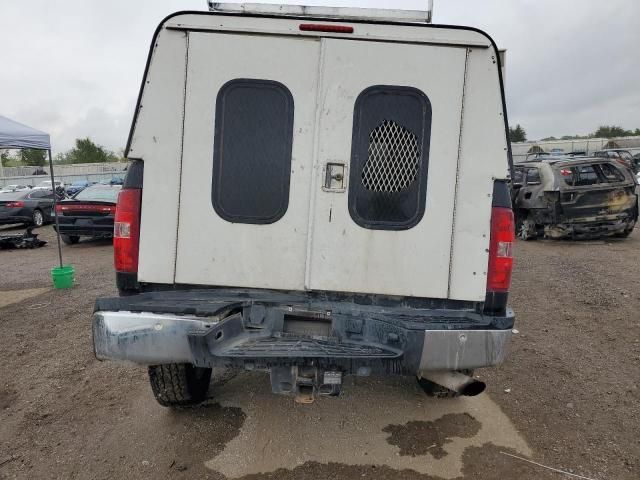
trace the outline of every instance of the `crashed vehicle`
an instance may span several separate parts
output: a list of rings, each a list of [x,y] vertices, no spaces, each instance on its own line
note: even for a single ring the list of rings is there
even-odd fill
[[[638,207],[637,182],[632,172],[618,161],[600,158],[566,158],[553,161],[524,162],[515,166],[512,191],[517,234],[520,239],[529,240],[539,237],[584,239],[608,236],[627,237],[633,230],[638,218]]]
[[[514,223],[509,190],[510,146],[498,48],[488,35],[474,28],[429,25],[430,12],[268,5],[231,5],[212,3],[213,12],[182,12],[166,18],[155,33],[126,152],[130,165],[117,202],[114,230],[115,270],[120,297],[97,299],[92,321],[95,352],[98,359],[134,362],[146,366],[156,400],[165,407],[192,404],[206,399],[213,367],[270,371],[272,390],[306,403],[321,395],[338,395],[346,375],[402,375],[418,377],[425,391],[437,396],[475,395],[485,387],[473,374],[474,369],[498,365],[504,360],[515,319],[507,304],[513,261]]]
[[[38,234],[34,234],[32,230],[36,227],[30,227],[23,233],[4,233],[0,230],[0,250],[22,248],[29,249],[42,247],[48,242],[38,239]]]
[[[594,152],[593,156],[600,158],[609,158],[614,159],[627,167],[632,170],[634,174],[639,173],[638,163],[636,160],[628,150],[620,149],[608,149]]]

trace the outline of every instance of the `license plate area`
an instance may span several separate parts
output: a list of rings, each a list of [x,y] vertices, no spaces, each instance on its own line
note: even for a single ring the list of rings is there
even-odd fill
[[[283,331],[286,334],[293,334],[301,336],[314,337],[330,337],[332,333],[332,323],[330,318],[313,315],[299,315],[301,314],[289,315],[285,314],[284,318]]]

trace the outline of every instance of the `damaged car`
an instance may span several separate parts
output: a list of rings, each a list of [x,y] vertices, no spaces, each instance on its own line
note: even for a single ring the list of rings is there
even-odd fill
[[[627,238],[633,230],[638,218],[638,196],[636,192],[637,181],[629,170],[616,161],[602,158],[565,158],[554,161],[539,161],[525,162],[515,166],[513,181],[513,200],[518,238],[529,240],[538,237],[584,239],[611,236]]]

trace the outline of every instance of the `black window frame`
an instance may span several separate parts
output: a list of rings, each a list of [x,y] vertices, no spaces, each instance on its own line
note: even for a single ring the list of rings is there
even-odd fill
[[[599,172],[601,176],[602,183],[621,183],[625,181],[625,177],[623,173],[615,166],[611,163],[602,163],[597,165]],[[606,171],[607,169],[611,169],[612,175],[616,178],[611,178]]]
[[[568,176],[563,179],[568,186],[580,188],[581,187],[590,187],[599,185],[608,182],[603,182],[603,175],[596,164],[584,164],[582,165],[576,165],[567,167],[572,173],[570,177]],[[582,170],[583,169],[591,169],[591,171],[588,178],[593,179],[594,174],[596,181],[591,183],[584,183],[587,178]]]
[[[275,223],[284,217],[288,209],[291,185],[291,167],[292,163],[295,105],[292,93],[285,85],[277,81],[262,79],[236,78],[226,82],[220,89],[216,98],[214,134],[214,148],[212,174],[211,200],[215,212],[223,219],[232,223],[260,225],[269,225]],[[227,211],[222,203],[226,185],[222,178],[226,137],[225,136],[226,95],[235,88],[255,87],[279,91],[277,92],[283,96],[283,104],[286,115],[281,125],[283,134],[282,138],[278,138],[271,146],[276,145],[286,157],[280,166],[281,183],[278,187],[279,195],[278,208],[268,215],[261,215],[237,214]],[[243,194],[244,200],[252,189],[247,188]],[[265,122],[269,127],[273,126],[272,122]],[[255,129],[250,133],[255,135]]]
[[[358,95],[354,107],[354,119],[352,135],[352,149],[350,161],[350,167],[348,197],[348,206],[350,215],[353,221],[362,228],[373,230],[402,231],[411,229],[420,223],[424,216],[426,208],[427,191],[432,123],[432,106],[429,98],[425,92],[414,87],[393,85],[375,85],[367,88]],[[417,136],[419,148],[418,171],[415,179],[407,190],[412,190],[415,183],[415,191],[389,192],[374,192],[364,188],[362,176],[368,159],[368,149],[371,132],[385,121],[394,122]],[[396,112],[376,112],[376,120],[363,118],[363,105],[372,95],[387,94],[409,96],[414,97],[420,102],[422,121],[419,129],[415,129],[396,120],[402,109],[396,108]],[[405,221],[377,220],[362,214],[359,208],[359,204],[366,204],[367,199],[371,202],[384,197],[398,197],[403,196],[414,195],[416,209]]]

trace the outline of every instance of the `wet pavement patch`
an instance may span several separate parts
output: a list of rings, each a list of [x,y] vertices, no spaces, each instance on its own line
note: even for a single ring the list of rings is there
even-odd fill
[[[344,391],[339,398],[319,398],[313,405],[297,406],[292,398],[272,395],[269,377],[258,372],[242,372],[221,387],[213,388],[215,399],[224,407],[238,407],[247,416],[239,431],[222,449],[212,449],[210,460],[204,463],[209,470],[229,479],[248,478],[295,478],[359,478],[363,473],[370,478],[386,478],[375,473],[383,471],[388,472],[389,478],[403,478],[397,472],[414,472],[434,478],[453,479],[460,476],[463,466],[463,454],[468,447],[480,447],[490,442],[505,448],[511,448],[523,456],[531,455],[530,449],[488,395],[442,401],[426,397],[413,378],[346,378]],[[305,464],[311,473],[298,469]],[[350,474],[359,470],[359,476]]]
[[[387,442],[400,448],[400,455],[413,457],[430,454],[437,459],[444,458],[447,454],[443,447],[446,443],[450,443],[453,438],[472,438],[480,431],[481,425],[477,420],[467,413],[448,414],[434,421],[411,421],[403,425],[389,425],[382,430],[391,434]]]
[[[228,443],[239,434],[240,429],[245,422],[246,416],[240,408],[222,406],[213,400],[197,406],[170,410],[165,420],[167,429],[170,435],[182,440],[171,442],[176,464],[172,468],[179,467],[177,471],[192,470],[191,466],[195,464],[201,466],[205,456],[212,450],[219,452],[223,450]]]
[[[279,469],[274,472],[246,475],[237,480],[315,480],[319,479],[348,480],[367,478],[372,478],[378,480],[445,480],[440,475],[423,474],[411,469],[396,469],[383,465],[366,465],[358,466],[335,463],[308,462],[293,469]],[[559,480],[557,474],[539,468],[533,465],[520,463],[506,456],[502,452],[513,453],[513,449],[506,449],[490,443],[477,447],[469,447],[464,450],[463,457],[463,468],[461,474],[450,480],[468,480],[472,479],[483,480]]]

